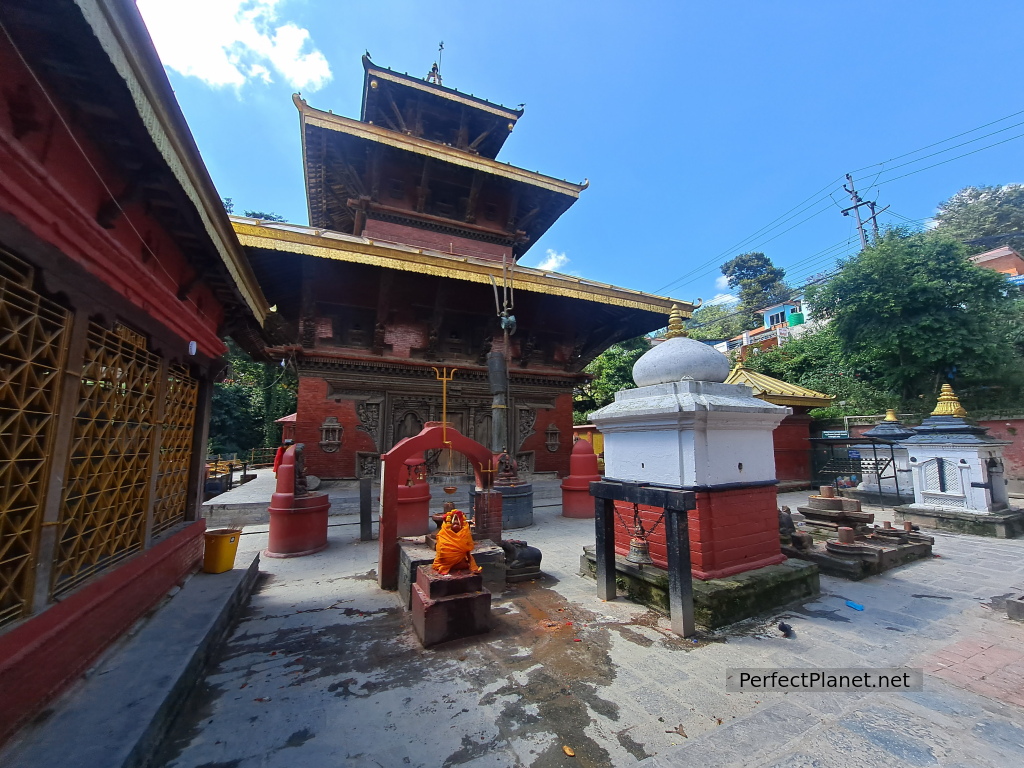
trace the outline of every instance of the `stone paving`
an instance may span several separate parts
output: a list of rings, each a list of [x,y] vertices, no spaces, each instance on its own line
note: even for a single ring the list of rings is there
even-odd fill
[[[821,598],[703,636],[696,643],[673,636],[664,617],[626,601],[599,602],[594,582],[577,576],[582,545],[593,540],[593,522],[562,518],[556,506],[537,508],[534,526],[511,533],[543,549],[545,577],[510,588],[494,598],[495,629],[488,635],[423,650],[396,596],[375,587],[376,542],[359,542],[357,518],[333,517],[328,550],[307,558],[263,561],[264,581],[220,657],[166,742],[155,765],[180,768],[239,768],[285,766],[668,766],[1024,766],[1024,704],[1021,700],[1024,624],[1010,621],[998,607],[1005,596],[1024,591],[1024,541],[936,534],[936,557],[856,583],[823,576]],[[727,693],[723,687],[726,667],[853,667],[923,666],[926,690],[915,693]],[[253,552],[266,544],[265,526],[247,529],[242,548]],[[796,631],[788,640],[774,627],[783,617]],[[779,496],[793,509],[806,493]],[[845,606],[848,599],[865,607],[862,613]]]

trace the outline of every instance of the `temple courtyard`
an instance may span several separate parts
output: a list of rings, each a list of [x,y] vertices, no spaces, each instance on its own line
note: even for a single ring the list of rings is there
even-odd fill
[[[361,542],[355,511],[331,517],[329,549],[302,559],[261,559],[259,582],[247,608],[159,751],[155,765],[182,768],[363,765],[370,766],[676,766],[1007,766],[1024,764],[1024,624],[1008,621],[999,601],[1024,589],[1024,541],[936,533],[935,557],[857,583],[821,576],[821,598],[689,640],[670,633],[667,617],[621,599],[608,603],[597,600],[595,582],[578,576],[582,545],[593,542],[593,521],[563,518],[549,483],[539,483],[534,526],[510,533],[543,549],[543,578],[511,586],[493,600],[496,627],[488,634],[424,650],[396,593],[380,591],[375,581],[377,542]],[[726,693],[725,668],[860,667],[924,667],[925,691],[913,693]],[[236,564],[247,564],[267,544],[266,525],[250,525],[245,530]],[[796,508],[806,493],[780,495],[780,503]],[[788,640],[776,628],[782,619],[795,629]],[[891,511],[865,505],[880,520],[891,519]]]

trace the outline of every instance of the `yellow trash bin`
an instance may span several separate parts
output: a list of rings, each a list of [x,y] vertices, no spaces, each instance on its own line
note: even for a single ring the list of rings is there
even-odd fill
[[[204,532],[205,543],[203,571],[212,574],[226,572],[233,568],[241,531],[240,529],[218,529]]]

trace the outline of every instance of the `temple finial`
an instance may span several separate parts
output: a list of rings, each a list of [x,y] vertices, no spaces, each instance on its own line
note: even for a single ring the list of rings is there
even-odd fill
[[[673,303],[669,316],[668,330],[665,335],[666,339],[681,337],[686,337],[687,333],[684,328],[683,323],[683,319],[681,311],[677,305]]]
[[[935,410],[930,414],[933,416],[950,416],[963,418],[967,416],[967,412],[961,405],[957,396],[954,392],[951,386],[947,383],[942,385],[941,391],[939,395]]]
[[[898,421],[895,410],[891,408],[886,410],[886,415],[883,421],[888,422],[894,422]]]

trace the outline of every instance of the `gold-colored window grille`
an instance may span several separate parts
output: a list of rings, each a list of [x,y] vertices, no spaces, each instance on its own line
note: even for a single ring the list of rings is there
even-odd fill
[[[0,626],[18,620],[30,612],[41,524],[53,445],[70,316],[67,311],[31,290],[32,272],[28,265],[0,250]]]
[[[165,386],[165,401],[159,455],[159,472],[156,489],[156,502],[154,508],[153,535],[160,533],[185,520],[188,501],[188,484],[190,471],[198,389],[198,381],[190,376],[186,368],[179,366],[171,366]]]
[[[92,322],[89,328],[58,532],[58,543],[52,576],[51,593],[54,597],[67,593],[96,573],[139,551],[143,543],[151,474],[154,470],[152,438],[159,374],[158,358]]]

